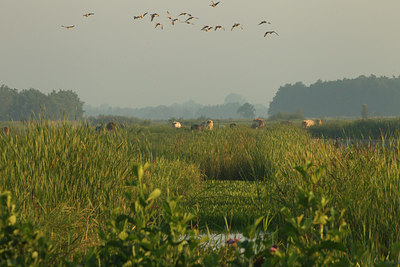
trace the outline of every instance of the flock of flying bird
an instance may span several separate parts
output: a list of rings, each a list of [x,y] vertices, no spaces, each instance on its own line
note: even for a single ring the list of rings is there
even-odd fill
[[[176,22],[185,23],[190,25],[194,25],[193,21],[199,19],[198,17],[195,17],[188,13],[184,12],[180,13],[176,18],[173,18],[167,10],[167,17],[170,21],[173,26]],[[218,25],[212,26],[206,25],[201,28],[201,31],[210,32],[213,28],[214,31],[221,30],[226,30],[222,25]],[[144,19],[148,12],[133,17],[134,20]],[[234,23],[231,28],[232,32],[235,28],[239,28],[243,29],[243,26],[239,23]],[[220,1],[216,2],[212,0],[209,6],[215,9],[220,3]],[[154,29],[155,28],[160,28],[162,31],[165,27],[159,22],[154,21],[155,25]],[[156,18],[160,15],[156,13],[151,13],[153,14],[149,14],[151,23]],[[269,34],[273,34],[280,35],[275,31],[268,31],[264,33],[264,38]],[[87,18],[94,15],[94,13],[88,13],[84,12],[83,16]],[[264,20],[257,24],[259,25],[270,24],[272,23],[268,21]],[[68,29],[74,29],[75,25],[66,26],[62,25],[61,27]],[[181,17],[184,20],[180,20]]]

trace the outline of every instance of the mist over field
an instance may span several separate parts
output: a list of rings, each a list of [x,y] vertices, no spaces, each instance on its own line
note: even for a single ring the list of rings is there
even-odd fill
[[[159,0],[141,2],[124,0],[111,2],[87,1],[58,1],[44,0],[37,2],[26,0],[2,0],[0,6],[0,82],[12,88],[25,89],[33,88],[49,93],[54,90],[74,90],[85,103],[93,106],[106,105],[133,108],[181,103],[191,100],[204,105],[214,105],[223,103],[225,96],[231,93],[243,94],[250,103],[268,105],[280,86],[301,81],[308,85],[320,79],[324,81],[358,77],[359,75],[396,76],[400,73],[400,36],[396,33],[400,24],[400,2],[396,0],[378,1],[366,0],[344,1],[321,1],[317,0],[293,1],[266,1],[258,0],[247,3],[237,0],[223,1],[215,8],[210,7],[208,1],[186,0],[163,1]],[[166,10],[175,18],[182,12],[188,12],[199,18],[193,26],[182,23],[172,26],[168,20]],[[148,16],[141,20],[132,19],[145,12],[161,14],[156,20],[164,24],[164,30],[156,29]],[[215,26],[219,24],[225,26],[226,30],[206,32],[199,30],[205,25]],[[234,23],[242,23],[243,29],[229,30]],[[275,30],[279,35],[263,36],[265,32]],[[271,25],[257,25],[262,20],[269,20]],[[93,16],[87,18],[83,16],[84,12],[94,12]],[[76,25],[70,31],[60,25]]]

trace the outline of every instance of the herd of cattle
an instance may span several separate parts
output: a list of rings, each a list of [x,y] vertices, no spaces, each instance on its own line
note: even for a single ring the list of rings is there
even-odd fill
[[[214,126],[214,122],[212,120],[209,120],[205,121],[200,124],[195,124],[191,125],[191,131],[213,130]],[[302,123],[303,128],[307,128],[313,126],[322,124],[321,120],[317,119],[319,120],[303,120]],[[261,128],[265,126],[265,124],[264,120],[260,118],[257,118],[253,120],[253,122],[250,128],[257,129]],[[116,126],[117,126],[115,122],[109,122],[106,126],[105,128],[110,131],[116,130]],[[175,128],[182,128],[182,124],[181,123],[177,121],[173,121],[172,123],[172,127]],[[9,135],[10,131],[9,127],[6,126],[2,128],[2,134],[5,135]],[[294,124],[290,121],[284,121],[280,123],[283,124],[288,125],[292,125]],[[103,130],[103,126],[98,126],[94,130],[99,131]],[[229,128],[233,128],[237,126],[235,123],[231,123]],[[225,128],[224,124],[219,126],[221,128]]]
[[[195,124],[191,125],[191,130],[194,131],[201,131],[202,129],[207,130],[212,130],[214,126],[214,122],[212,120],[209,120],[205,121],[200,124]],[[316,125],[321,125],[322,121],[320,119],[316,120],[303,120],[302,123],[303,128],[307,128]],[[265,123],[263,119],[259,118],[255,118],[250,128],[257,129],[261,128],[265,126]],[[173,121],[172,124],[172,128],[182,128],[182,124],[181,123],[177,121]],[[293,125],[293,122],[289,121],[282,121],[281,124],[288,125]],[[235,123],[231,123],[229,128],[233,128],[237,126]],[[221,128],[225,128],[224,124],[219,126]]]

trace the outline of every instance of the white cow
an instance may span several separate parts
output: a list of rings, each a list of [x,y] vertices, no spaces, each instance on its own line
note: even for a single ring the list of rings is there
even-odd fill
[[[212,130],[213,129],[213,125],[214,125],[212,120],[208,120],[207,122],[206,120],[206,124],[205,128],[209,130]]]
[[[181,128],[182,127],[180,122],[175,121],[173,122],[172,123],[172,127],[175,128]]]
[[[302,124],[303,128],[307,128],[315,125],[315,122],[312,120],[303,120]]]

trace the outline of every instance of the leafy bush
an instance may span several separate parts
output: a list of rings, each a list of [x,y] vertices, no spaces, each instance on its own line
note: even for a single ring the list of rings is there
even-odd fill
[[[0,266],[43,266],[49,263],[52,252],[52,247],[48,245],[44,237],[38,232],[34,230],[32,225],[28,223],[23,223],[17,222],[17,217],[15,211],[15,206],[12,201],[10,192],[7,191],[3,193],[0,193]]]

